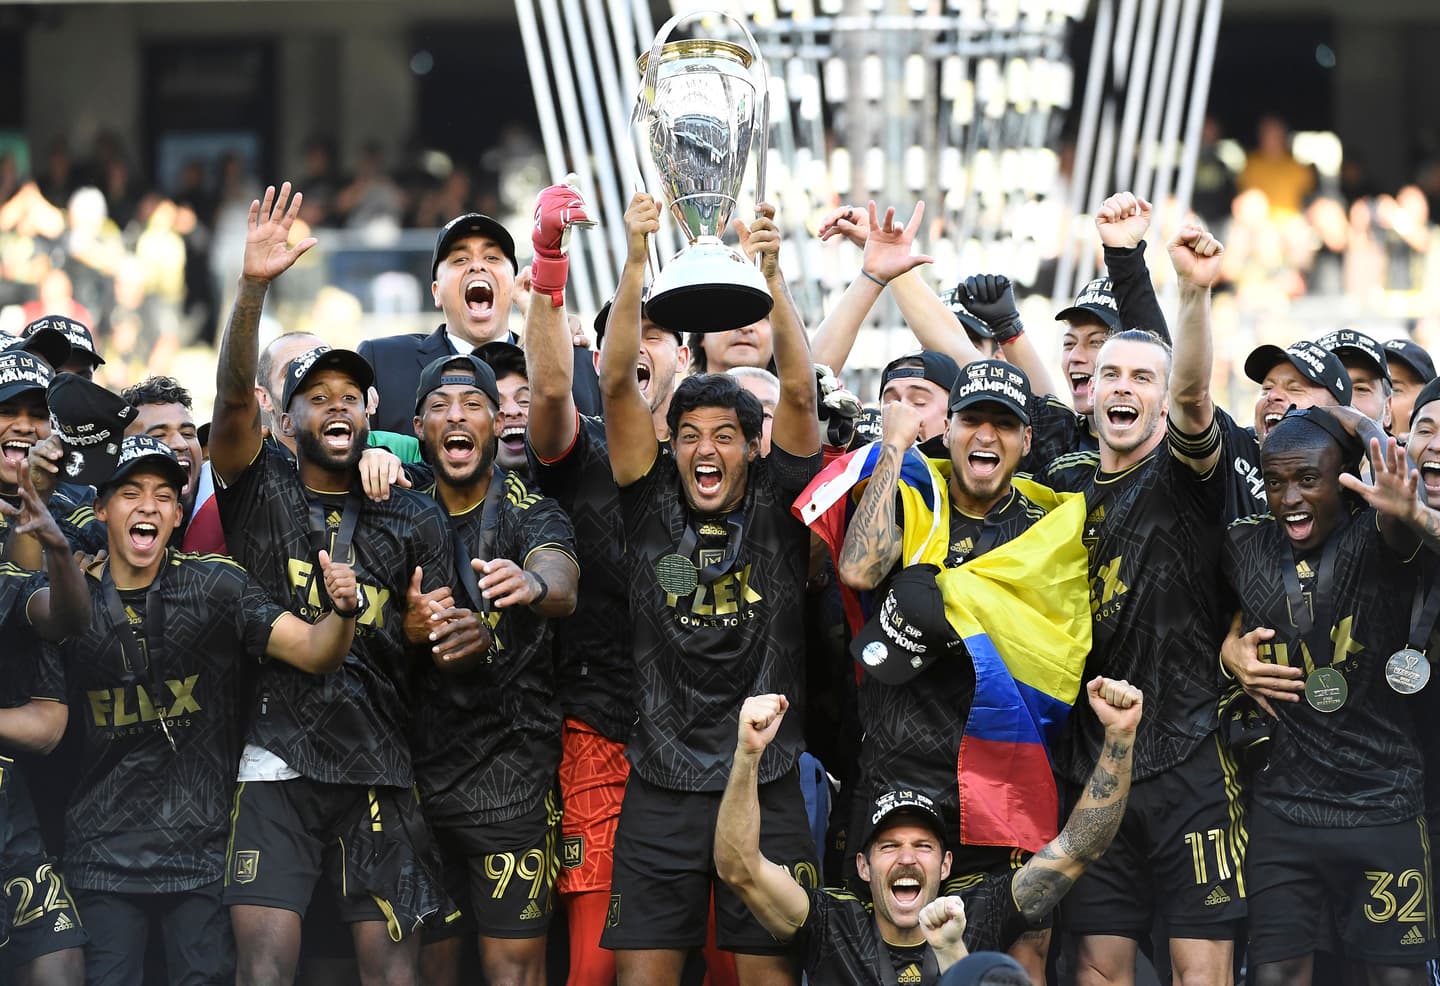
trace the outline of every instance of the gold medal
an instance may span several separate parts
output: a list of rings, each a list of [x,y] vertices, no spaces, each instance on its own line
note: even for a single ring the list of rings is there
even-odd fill
[[[1333,667],[1322,667],[1312,672],[1305,681],[1305,693],[1308,703],[1316,710],[1323,713],[1331,713],[1343,707],[1348,697],[1348,685],[1343,675]]]
[[[1424,653],[1409,647],[1394,652],[1387,661],[1385,672],[1386,679],[1392,689],[1400,694],[1409,695],[1417,693],[1425,687],[1429,680],[1431,672],[1430,665]]]
[[[683,555],[672,553],[660,558],[655,567],[656,581],[667,594],[678,597],[686,597],[693,593],[698,586],[698,570],[692,561]]]

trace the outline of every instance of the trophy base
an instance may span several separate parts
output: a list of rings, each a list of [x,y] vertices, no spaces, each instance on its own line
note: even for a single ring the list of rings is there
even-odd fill
[[[700,241],[680,253],[656,277],[645,305],[646,316],[656,324],[673,331],[707,333],[731,330],[752,324],[768,316],[773,306],[773,300],[765,285],[764,275],[738,252],[718,241],[708,242]]]

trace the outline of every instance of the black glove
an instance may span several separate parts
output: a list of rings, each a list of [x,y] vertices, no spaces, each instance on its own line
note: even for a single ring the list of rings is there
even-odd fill
[[[979,275],[968,277],[958,288],[963,297],[965,308],[988,325],[993,331],[996,342],[1002,344],[1008,343],[1019,337],[1024,330],[1015,302],[1013,288],[1008,278],[1002,275]]]

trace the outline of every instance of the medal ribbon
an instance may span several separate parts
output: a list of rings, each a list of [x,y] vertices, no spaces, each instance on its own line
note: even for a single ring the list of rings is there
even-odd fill
[[[1427,650],[1430,637],[1440,616],[1440,579],[1432,580],[1428,586],[1422,577],[1417,583],[1413,600],[1408,639],[1409,647],[1424,654]]]
[[[321,500],[311,498],[308,503],[308,535],[315,572],[317,593],[323,605],[333,608],[320,573],[318,553],[330,544],[326,519],[327,507]],[[346,564],[354,565],[352,543],[361,508],[361,495],[353,489],[345,493],[345,501],[338,530],[330,550],[332,560]]]
[[[1334,656],[1330,638],[1331,614],[1330,596],[1332,591],[1337,539],[1333,533],[1323,547],[1311,594],[1314,616],[1306,602],[1293,556],[1282,567],[1282,575],[1292,621],[1299,633],[1306,652],[1307,674],[1316,668],[1330,666]]]
[[[482,509],[480,532],[480,542],[475,548],[476,554],[470,554],[471,549],[465,543],[457,531],[453,537],[457,568],[456,576],[461,585],[474,613],[488,613],[492,610],[491,603],[479,592],[478,577],[471,566],[471,558],[478,557],[488,561],[493,557],[498,530],[498,517],[501,500],[503,496],[504,474],[498,467],[492,467],[493,471]]]
[[[727,544],[725,554],[719,561],[698,569],[697,581],[702,584],[711,584],[734,568],[738,560],[745,528],[744,509],[737,509],[730,512],[726,518]],[[680,556],[692,560],[699,543],[699,531],[692,521],[686,527],[675,553]]]
[[[152,707],[156,710],[163,734],[174,752],[177,748],[162,711],[166,706],[155,701],[158,666],[162,652],[165,626],[163,601],[160,590],[163,578],[170,565],[170,552],[167,548],[159,571],[146,592],[142,630],[138,631],[131,623],[108,564],[104,568],[101,579],[101,588],[112,633],[119,646],[123,672],[122,681],[144,690]]]

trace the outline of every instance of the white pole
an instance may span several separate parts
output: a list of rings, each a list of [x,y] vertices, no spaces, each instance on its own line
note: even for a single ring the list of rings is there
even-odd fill
[[[1145,113],[1139,145],[1139,167],[1132,187],[1136,193],[1153,201],[1156,164],[1156,146],[1162,119],[1162,107],[1167,91],[1183,87],[1183,81],[1173,69],[1176,21],[1179,13],[1179,0],[1164,0],[1155,54],[1153,78],[1147,93]]]
[[[1165,115],[1161,138],[1160,162],[1153,202],[1155,210],[1151,221],[1157,230],[1166,230],[1166,216],[1169,210],[1168,203],[1176,176],[1176,169],[1184,167],[1186,161],[1196,161],[1199,143],[1189,142],[1182,147],[1179,141],[1180,126],[1184,116],[1184,102],[1190,91],[1189,83],[1195,50],[1195,37],[1200,11],[1199,0],[1184,0],[1184,11],[1181,18],[1176,60]]]

